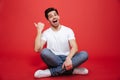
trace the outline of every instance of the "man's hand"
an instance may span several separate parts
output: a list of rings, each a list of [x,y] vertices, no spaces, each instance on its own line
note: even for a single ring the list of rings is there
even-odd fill
[[[72,64],[72,60],[71,59],[67,57],[65,61],[62,66],[62,68],[66,68],[64,69],[69,70],[73,68]]]
[[[42,31],[44,28],[44,23],[40,22],[36,23],[34,23],[34,24],[38,31]]]
[[[34,24],[37,29],[37,34],[35,40],[35,49],[34,47],[35,52],[39,52],[43,47],[45,45],[45,41],[43,40],[41,40],[41,35],[44,28],[44,24],[40,22],[36,23],[34,23]]]

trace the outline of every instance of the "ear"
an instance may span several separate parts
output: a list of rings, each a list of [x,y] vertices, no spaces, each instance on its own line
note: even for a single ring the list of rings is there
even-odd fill
[[[58,19],[60,19],[60,16],[58,16]]]

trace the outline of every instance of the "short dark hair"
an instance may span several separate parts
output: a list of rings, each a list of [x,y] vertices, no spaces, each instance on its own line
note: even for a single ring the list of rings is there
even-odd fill
[[[52,7],[48,8],[45,10],[45,16],[48,21],[48,13],[52,11],[56,11],[57,14],[59,14],[57,10],[58,9],[56,9]]]

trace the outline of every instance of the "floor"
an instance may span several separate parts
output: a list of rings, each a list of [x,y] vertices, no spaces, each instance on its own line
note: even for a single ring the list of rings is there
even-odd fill
[[[99,58],[94,58],[90,57],[88,61],[80,66],[84,67],[83,66],[88,68],[89,70],[89,74],[85,76],[79,75],[60,76],[56,77],[52,77],[39,79],[35,79],[33,76],[35,70],[40,69],[45,69],[47,66],[43,63],[41,59],[40,59],[38,54],[33,54],[35,55],[28,55],[30,56],[24,55],[25,56],[21,55],[17,56],[13,55],[15,56],[7,55],[1,55],[0,58],[0,80],[120,80],[120,71],[119,67],[120,69],[119,59],[114,57],[110,58],[112,57],[102,58],[103,57]]]

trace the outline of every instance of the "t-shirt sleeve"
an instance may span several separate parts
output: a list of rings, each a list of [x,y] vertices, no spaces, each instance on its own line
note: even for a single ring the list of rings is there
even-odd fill
[[[47,37],[45,32],[43,32],[41,38],[42,40],[47,41]]]
[[[74,39],[75,39],[74,33],[72,29],[69,30],[68,38],[69,40]]]

